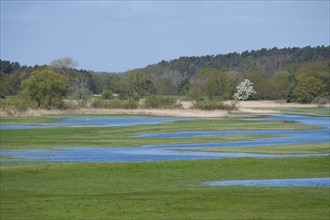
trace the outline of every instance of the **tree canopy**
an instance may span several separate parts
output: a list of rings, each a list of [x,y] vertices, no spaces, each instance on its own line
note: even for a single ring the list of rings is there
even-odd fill
[[[293,95],[294,95],[296,101],[303,103],[309,103],[315,98],[322,95],[327,95],[328,91],[327,90],[326,84],[321,80],[314,77],[308,77],[299,81],[297,85],[293,91]]]
[[[63,103],[63,98],[68,92],[69,86],[67,78],[54,72],[49,70],[43,71],[34,71],[31,76],[27,79],[23,81],[22,86],[22,90],[21,95],[30,99],[36,102],[38,107],[48,109],[54,108],[58,108],[62,107]]]

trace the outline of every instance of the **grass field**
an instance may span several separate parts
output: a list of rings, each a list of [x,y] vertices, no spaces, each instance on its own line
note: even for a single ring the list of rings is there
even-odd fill
[[[266,154],[329,154],[330,152],[330,142],[325,142],[327,143],[314,143],[300,144],[282,145],[274,146],[252,147],[228,148],[206,148],[202,149],[202,151],[209,152],[228,152],[245,153]],[[196,151],[201,151],[200,149],[198,150],[193,150]]]
[[[330,188],[280,187],[212,187],[202,186],[203,182],[210,181],[248,179],[272,179],[330,177],[330,157],[310,157],[308,158],[266,159],[253,159],[249,158],[209,160],[130,163],[71,163],[29,162],[0,162],[0,219],[128,219],[298,219],[324,219],[328,220],[330,216]],[[142,125],[123,127],[34,129],[20,130],[0,130],[1,150],[34,149],[44,149],[68,146],[73,147],[118,147],[170,143],[200,143],[249,139],[257,136],[202,137],[194,138],[128,138],[129,136],[146,133],[185,131],[211,131],[252,129],[306,129],[311,128],[297,123],[276,121],[250,121],[234,119],[223,119],[219,120],[203,120],[170,122],[152,125]],[[26,118],[1,118],[1,124],[42,124],[63,116]],[[290,149],[282,148],[282,153],[289,150],[291,153],[312,151],[311,146],[289,146]],[[327,143],[318,145],[317,151],[324,151]],[[262,151],[262,153],[273,152],[274,148]]]
[[[330,108],[316,108],[310,109],[303,108],[299,109],[280,109],[280,112],[284,114],[288,114],[303,115],[311,116],[326,117],[330,117]]]
[[[142,163],[6,163],[1,165],[1,219],[328,219],[330,208],[330,193],[329,188],[257,187],[209,187],[201,186],[201,182],[216,180],[286,178],[325,177],[329,176],[329,157],[321,158],[275,159],[234,159],[166,162]]]

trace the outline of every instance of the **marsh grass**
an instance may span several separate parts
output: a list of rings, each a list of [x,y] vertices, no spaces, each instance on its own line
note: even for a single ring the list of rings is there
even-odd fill
[[[251,147],[229,148],[209,148],[194,150],[196,149],[191,149],[191,151],[215,152],[226,152],[245,153],[266,154],[329,154],[330,152],[330,145],[327,141],[326,143],[312,143],[302,144],[280,145],[273,146]]]
[[[121,147],[140,146],[158,144],[202,143],[243,140],[260,137],[269,137],[267,136],[257,136],[253,135],[245,136],[228,136],[208,137],[186,138],[177,138],[173,139],[163,138],[131,138],[131,136],[149,133],[175,132],[182,131],[212,131],[235,130],[272,129],[276,128],[287,129],[303,129],[314,128],[309,126],[305,126],[297,123],[278,121],[259,121],[230,119],[214,120],[199,120],[177,121],[148,125],[121,126],[115,127],[97,127],[91,128],[87,127],[75,128],[58,128],[36,129],[10,130],[1,130],[0,134],[2,150],[33,149],[43,149],[60,147]],[[24,121],[24,117],[20,119],[10,119],[14,122]],[[30,120],[36,122],[36,119],[26,119],[25,123]],[[40,118],[41,121],[46,120],[48,118]]]
[[[7,219],[328,219],[329,215],[330,190],[326,188],[282,187],[206,187],[201,185],[204,181],[246,179],[298,178],[329,177],[329,156],[320,158],[270,159],[235,159],[138,163],[1,163],[1,194],[0,219]]]
[[[29,162],[0,162],[0,219],[163,219],[309,219],[329,219],[330,207],[330,192],[328,188],[278,187],[203,187],[202,182],[211,181],[247,179],[274,179],[297,178],[330,177],[330,157],[310,157],[306,158],[257,159],[250,158],[188,161],[149,162],[145,163],[71,163]],[[185,131],[212,131],[252,129],[309,129],[313,127],[291,122],[275,121],[259,121],[231,119],[177,121],[151,125],[142,125],[122,127],[84,128],[61,128],[14,130],[0,130],[1,150],[28,149],[40,149],[62,147],[89,146],[136,146],[148,144],[171,143],[196,143],[235,140],[256,137],[252,136],[180,138],[175,139],[161,138],[127,138],[134,134]],[[59,117],[69,117],[62,110],[56,115],[40,117],[1,118],[1,124],[17,124],[46,123]],[[86,116],[84,112],[74,117]],[[100,117],[91,113],[92,117]]]
[[[207,110],[207,111],[214,110],[225,110],[230,112],[231,111],[238,110],[237,103],[238,102],[234,102],[226,103],[222,101],[216,100],[205,100],[201,101],[198,101],[193,104],[192,108],[194,109]]]
[[[330,109],[329,107],[327,108],[309,108],[291,109],[283,108],[279,109],[282,114],[287,114],[302,115],[318,117],[330,117]]]
[[[132,104],[126,104],[128,109],[120,108],[116,109],[98,108],[80,108],[76,109],[56,110],[31,109],[21,112],[15,111],[9,114],[5,111],[0,111],[0,117],[36,117],[54,115],[115,115],[138,116],[164,117],[171,117],[206,118],[224,118],[229,117],[228,111],[223,110],[207,111],[191,109],[130,109]]]
[[[165,96],[147,96],[144,101],[142,107],[146,109],[171,109],[182,108],[182,105],[178,105],[177,103],[177,99],[175,97]]]
[[[298,114],[312,116],[317,116],[330,117],[330,104],[326,104],[320,108],[320,106],[316,104],[309,104],[291,103],[287,103],[281,100],[277,101],[263,100],[265,101],[241,101],[237,102],[238,110],[236,113],[261,114],[259,115],[270,114]],[[230,100],[223,103],[230,104]]]

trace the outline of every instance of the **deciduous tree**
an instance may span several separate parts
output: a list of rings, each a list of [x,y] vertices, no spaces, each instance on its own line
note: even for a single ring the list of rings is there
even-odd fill
[[[146,95],[148,92],[152,87],[152,83],[150,77],[148,73],[143,72],[136,70],[138,71],[133,71],[125,75],[124,80],[124,84],[126,89],[126,93],[128,97],[134,100],[140,100],[142,96]]]
[[[64,57],[55,60],[50,63],[50,66],[56,69],[62,74],[67,76],[69,73],[71,68],[72,69],[77,68],[79,66],[78,62],[73,59],[74,58],[68,57]]]
[[[327,93],[327,88],[326,84],[319,79],[318,79],[314,77],[309,77],[299,81],[296,87],[294,88],[293,93],[294,97],[297,102],[304,103],[309,103],[315,98],[319,96]]]
[[[253,88],[253,84],[250,80],[246,79],[244,81],[239,84],[236,88],[237,88],[237,92],[234,94],[234,98],[238,100],[246,100],[250,98],[250,97],[256,93],[256,92]]]
[[[30,77],[22,82],[23,86],[21,87],[23,88],[21,94],[22,95],[36,102],[38,107],[43,108],[49,109],[54,108],[59,108],[63,106],[63,97],[67,94],[69,86],[68,87],[68,82],[67,78],[52,71],[48,70],[42,71],[34,71]]]

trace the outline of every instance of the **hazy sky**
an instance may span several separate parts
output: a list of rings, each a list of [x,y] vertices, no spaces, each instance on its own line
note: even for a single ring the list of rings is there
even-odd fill
[[[1,59],[19,62],[23,65],[49,64],[54,59],[68,56],[73,58],[79,62],[80,68],[98,71],[123,71],[177,58],[181,56],[195,56],[241,52],[252,49],[294,47],[329,45],[329,0],[319,1],[177,1],[59,1],[1,0]]]

